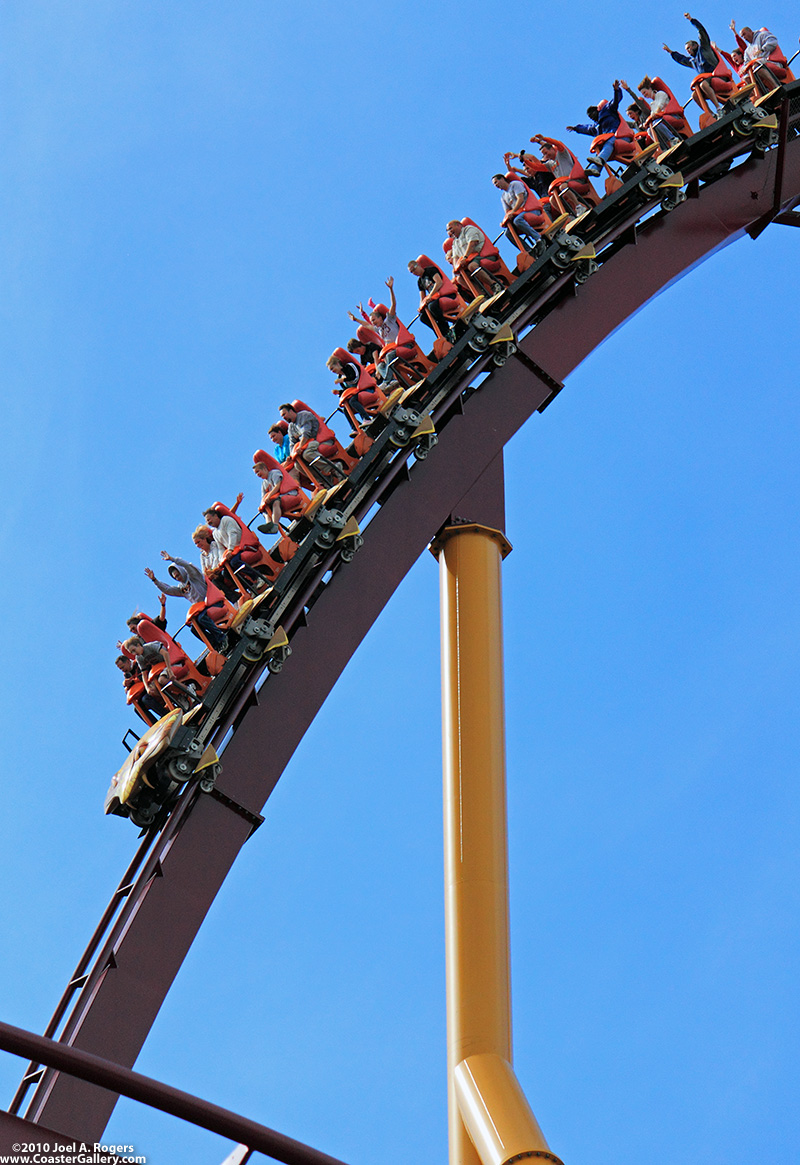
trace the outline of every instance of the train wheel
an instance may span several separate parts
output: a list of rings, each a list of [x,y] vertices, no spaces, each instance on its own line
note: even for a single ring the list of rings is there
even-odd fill
[[[588,278],[598,270],[598,264],[593,260],[589,260],[576,263],[575,276],[576,283],[580,285],[586,282]]]
[[[672,191],[663,198],[661,204],[664,210],[669,211],[675,209],[678,205],[686,200],[686,192],[680,189]]]
[[[152,825],[156,817],[156,810],[151,806],[146,809],[130,810],[130,820],[139,828],[145,829]]]
[[[416,460],[424,460],[430,451],[438,442],[438,437],[434,432],[424,437],[414,448],[414,452]]]
[[[243,652],[243,658],[249,662],[258,662],[262,657],[264,653],[264,644],[256,640],[251,640],[246,646]]]
[[[411,435],[411,431],[406,427],[402,426],[398,426],[396,430],[391,434],[389,439],[390,443],[400,448],[407,444]]]
[[[554,265],[560,269],[566,268],[569,264],[571,260],[570,252],[563,248],[559,248],[552,253],[551,258]]]
[[[181,783],[186,781],[193,771],[193,767],[189,758],[182,756],[170,758],[165,765],[166,775],[172,780]]]

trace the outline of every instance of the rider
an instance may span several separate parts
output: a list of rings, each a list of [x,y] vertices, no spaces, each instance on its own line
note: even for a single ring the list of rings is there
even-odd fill
[[[681,137],[685,138],[691,136],[691,129],[686,120],[680,103],[663,80],[658,76],[651,78],[646,74],[639,84],[639,90],[643,97],[649,103],[650,111],[644,125],[654,133],[659,144],[666,146],[673,144]]]
[[[301,408],[298,412],[292,403],[284,403],[279,406],[280,415],[287,424],[292,456],[295,460],[312,467],[318,474],[340,480],[344,475],[339,466],[326,455],[335,452],[336,446],[334,433],[314,412],[307,408]],[[293,477],[299,478],[299,471],[295,463],[290,471]]]
[[[474,224],[464,225],[458,220],[451,220],[446,227],[447,233],[452,242],[450,253],[456,278],[461,270],[466,270],[489,296],[495,291],[496,285],[488,271],[484,271],[480,256],[486,241],[486,235]]]
[[[269,430],[269,435],[275,445],[274,455],[275,459],[281,463],[285,462],[290,455],[291,449],[291,445],[288,434],[288,426],[284,421],[273,425]]]
[[[719,116],[721,109],[721,102],[727,99],[733,88],[732,77],[720,55],[713,46],[708,33],[701,23],[687,12],[684,17],[698,30],[699,42],[692,39],[685,43],[686,55],[672,50],[664,43],[663,48],[677,63],[694,70],[698,75],[692,85],[694,99],[704,113],[709,113],[707,101],[711,101],[715,108],[715,116]]]
[[[202,512],[208,526],[211,530],[213,538],[219,549],[220,563],[230,567],[250,589],[257,589],[261,581],[260,577],[251,567],[252,561],[258,559],[259,555],[250,553],[241,546],[242,538],[242,530],[236,519],[212,506]]]
[[[266,524],[258,527],[265,533],[276,533],[280,531],[280,517],[285,516],[291,519],[300,517],[309,500],[296,481],[275,459],[263,450],[257,450],[254,455],[253,471],[262,481],[262,499],[259,509],[269,519]]]
[[[588,180],[585,170],[573,152],[561,141],[537,133],[529,141],[539,145],[543,163],[552,174],[551,188],[553,181],[559,189],[560,196],[570,209],[577,213],[582,204],[588,207],[597,203],[599,199]]]
[[[455,318],[460,310],[465,306],[456,286],[427,255],[422,255],[417,259],[408,262],[408,271],[417,278],[417,283],[420,294],[420,319],[434,331],[438,330],[442,337],[450,341],[455,341],[457,328]]]
[[[737,44],[744,42],[743,62],[740,74],[744,81],[755,81],[760,91],[766,93],[777,87],[779,83],[792,79],[787,60],[782,52],[775,36],[764,27],[755,32],[745,25],[736,35],[735,22],[731,21],[731,28],[737,37]]]
[[[628,134],[624,132],[622,119],[618,109],[623,91],[618,80],[614,79],[612,100],[603,100],[596,106],[588,107],[586,113],[591,120],[590,124],[581,124],[565,127],[572,132],[578,132],[592,137],[607,136],[607,140],[602,145],[596,159],[589,159],[585,169],[585,174],[590,177],[598,177],[602,171],[602,164],[610,161],[614,155],[618,137],[633,139],[633,132],[628,126]]]
[[[209,595],[209,581],[194,564],[186,560],[171,557],[165,550],[160,555],[169,563],[168,572],[176,585],[166,584],[157,579],[151,567],[145,568],[145,574],[164,594],[185,599],[192,605],[196,603],[207,604]],[[224,601],[220,593],[218,600],[208,606],[196,616],[196,621],[203,631],[214,650],[222,650],[226,643],[225,633],[218,627],[210,612],[217,609],[221,612]]]
[[[501,193],[501,201],[504,211],[501,224],[513,245],[517,246],[517,241],[507,228],[512,227],[524,245],[527,239],[532,245],[528,248],[532,251],[540,239],[540,231],[549,224],[549,220],[543,209],[541,201],[535,193],[521,181],[508,174],[498,174],[492,177],[493,184]]]
[[[353,393],[347,398],[354,414],[366,422],[372,421],[378,407],[384,398],[377,388],[375,380],[354,355],[341,348],[337,348],[327,361],[327,367],[335,375],[337,387],[331,391],[339,397],[347,390],[360,385],[359,391]],[[368,410],[372,405],[372,413]]]
[[[131,655],[121,654],[115,658],[115,664],[123,674],[123,685],[130,703],[131,697],[131,691],[138,685],[142,685],[143,689],[136,700],[140,707],[156,720],[162,717],[167,711],[167,707],[162,698],[150,693],[144,688],[141,674],[134,660]]]

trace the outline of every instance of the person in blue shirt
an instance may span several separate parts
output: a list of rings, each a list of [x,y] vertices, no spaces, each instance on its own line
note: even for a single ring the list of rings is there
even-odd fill
[[[602,163],[610,161],[614,154],[620,122],[619,105],[623,91],[618,79],[613,82],[613,98],[609,101],[601,101],[598,106],[589,106],[586,112],[591,120],[591,124],[582,124],[566,127],[568,131],[576,132],[595,137],[606,134],[611,135],[601,148],[596,158],[588,158],[585,170],[586,176],[597,177],[602,171]],[[630,130],[629,138],[633,141],[633,130]]]
[[[275,444],[274,457],[279,463],[283,463],[290,456],[291,448],[291,444],[288,433],[288,427],[285,432],[280,425],[276,424],[269,431],[269,435]]]
[[[707,31],[701,23],[687,12],[684,17],[697,29],[699,40],[688,40],[685,44],[686,54],[671,50],[667,44],[663,43],[663,49],[680,65],[692,69],[704,78],[692,84],[694,99],[704,112],[709,113],[707,101],[711,100],[716,112],[721,110],[720,96],[724,102],[732,88],[732,76],[723,64],[720,56],[713,46]]]

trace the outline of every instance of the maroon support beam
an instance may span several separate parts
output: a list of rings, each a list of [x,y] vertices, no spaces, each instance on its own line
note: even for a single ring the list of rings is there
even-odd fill
[[[223,756],[222,791],[250,810],[258,813],[339,675],[408,570],[466,494],[524,422],[553,395],[552,381],[563,381],[586,356],[654,295],[717,249],[736,238],[771,207],[776,175],[775,150],[762,159],[753,158],[665,216],[642,225],[635,245],[624,247],[520,342],[524,359],[513,357],[486,381],[441,433],[439,445],[394,492],[369,525],[364,545],[351,565],[339,572],[310,611],[308,624],[292,637],[293,654],[280,676],[269,681],[259,705],[250,708]],[[133,1064],[179,966],[250,829],[241,817],[203,795],[162,861],[162,877],[155,880],[126,930],[104,954],[109,969],[86,1002],[72,1041],[75,1046],[125,1065]],[[87,1140],[99,1140],[116,1100],[111,1091],[52,1074],[35,1092],[30,1118]],[[800,138],[786,143],[782,181],[786,208],[800,199]],[[547,384],[531,366],[531,362],[547,372]]]
[[[344,1165],[341,1161],[282,1134],[212,1103],[96,1056],[86,1053],[5,1023],[0,1022],[0,1050],[35,1060],[93,1084],[98,1085],[238,1142],[288,1165]]]
[[[449,517],[447,525],[461,522],[477,523],[505,533],[505,491],[503,454],[501,450],[495,458],[459,501]]]

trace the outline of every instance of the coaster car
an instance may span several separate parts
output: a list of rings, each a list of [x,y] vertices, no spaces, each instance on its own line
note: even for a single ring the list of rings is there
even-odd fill
[[[173,709],[146,730],[112,779],[105,801],[105,813],[131,817],[135,824],[146,827],[154,821],[158,810],[165,802],[171,792],[175,792],[181,782],[173,781],[174,788],[168,789],[151,771],[157,759],[165,753],[170,743],[183,721],[183,710]]]

